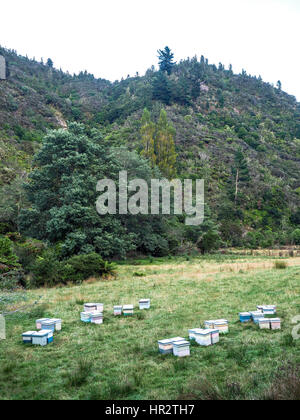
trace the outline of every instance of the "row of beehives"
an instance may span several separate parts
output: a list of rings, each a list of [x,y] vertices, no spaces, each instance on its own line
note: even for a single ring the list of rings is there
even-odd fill
[[[257,306],[257,311],[247,312],[242,312],[239,314],[241,323],[244,323],[253,321],[256,325],[257,323],[261,329],[269,329],[276,330],[281,329],[281,318],[265,318],[266,315],[275,315],[277,310],[275,305],[263,305],[261,306]]]
[[[59,319],[44,318],[36,320],[36,329],[39,331],[28,331],[22,334],[23,343],[44,346],[53,342],[53,336],[55,331],[60,331],[62,327],[62,321],[63,320]]]
[[[85,303],[84,306],[84,312],[81,312],[81,321],[88,323],[103,324],[103,317],[104,305],[101,303]],[[125,316],[132,316],[134,309],[134,305],[117,305],[113,307],[114,315],[117,316],[121,316],[122,314]],[[150,309],[150,299],[140,299],[139,302],[139,309],[143,310],[144,309]]]
[[[229,325],[228,321],[224,319],[214,320],[205,321],[205,329],[195,328],[188,331],[189,335],[189,339],[195,341],[198,345],[203,346],[210,346],[218,343],[220,333],[225,334],[229,332]],[[158,341],[159,352],[163,354],[168,354],[173,353],[174,356],[183,357],[190,356],[190,342],[181,337],[176,337],[174,338],[166,339]]]

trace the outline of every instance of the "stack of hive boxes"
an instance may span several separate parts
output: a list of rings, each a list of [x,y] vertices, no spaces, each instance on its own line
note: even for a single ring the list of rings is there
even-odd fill
[[[172,353],[177,356],[190,355],[188,354],[183,354],[189,352],[189,342],[186,342],[184,338],[180,337],[175,337],[173,338],[161,340],[158,341],[159,351],[162,354],[172,354]],[[174,351],[174,344],[176,348]],[[188,351],[187,349],[188,346]]]
[[[205,321],[205,328],[207,329],[211,329],[215,330],[215,329],[219,330],[219,333],[222,334],[227,334],[229,331],[229,324],[228,320],[223,319],[219,319],[217,320],[213,320]]]
[[[87,323],[103,324],[103,311],[104,307],[103,303],[88,303],[84,304],[84,312],[81,312],[81,321]]]
[[[117,316],[121,316],[122,314],[122,308],[124,308],[120,305],[116,305],[115,307],[114,305],[114,315]]]
[[[281,329],[281,318],[265,318],[265,316],[275,315],[277,310],[276,305],[258,305],[256,311],[248,312],[242,312],[239,314],[240,320],[243,323],[248,322],[252,320],[255,324],[259,325],[260,329],[272,329],[274,330]]]
[[[44,318],[36,320],[36,327],[38,331],[29,331],[22,334],[23,344],[30,344],[44,346],[53,342],[53,336],[55,331],[61,331],[62,325],[62,321],[63,320],[59,319]]]
[[[139,309],[141,310],[146,309],[150,309],[150,299],[140,299],[139,302]]]
[[[126,316],[132,316],[133,314],[134,306],[132,305],[124,305],[123,308],[123,315]]]

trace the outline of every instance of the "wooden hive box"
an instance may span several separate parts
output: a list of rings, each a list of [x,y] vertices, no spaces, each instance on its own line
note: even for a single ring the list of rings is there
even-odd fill
[[[281,329],[281,319],[279,318],[271,318],[269,319],[270,323],[270,326],[272,330],[277,330]]]
[[[35,345],[46,346],[48,343],[49,330],[40,330],[42,331],[35,332],[32,336],[32,344]]]
[[[171,340],[169,339],[163,339],[158,341],[159,352],[162,354],[169,354],[173,352],[173,344]]]
[[[91,315],[91,323],[100,324],[104,323],[103,322],[103,314],[104,313],[96,311],[98,312],[93,312]]]
[[[262,311],[265,315],[275,315],[276,313],[276,306],[274,305],[265,305],[263,306],[258,306],[257,308]]]
[[[97,311],[98,309],[97,304],[95,303],[85,303],[84,306],[84,312],[90,312]]]
[[[60,319],[51,319],[55,324],[55,331],[61,331],[62,327],[62,320]]]
[[[245,323],[252,321],[252,318],[250,312],[242,312],[240,313],[239,314],[240,322]]]
[[[81,321],[86,323],[90,323],[91,321],[91,316],[93,312],[81,312]]]
[[[227,334],[229,331],[229,323],[228,321],[224,319],[219,319],[221,320],[216,320],[214,323],[214,328],[212,329],[218,329],[220,334]]]
[[[208,346],[212,345],[212,340],[211,335],[213,330],[208,328],[206,329],[201,329],[199,330],[195,333],[196,341],[200,346]]]
[[[23,343],[26,344],[32,344],[32,339],[33,333],[34,335],[36,331],[28,331],[22,334]]]
[[[54,333],[56,326],[55,320],[51,319],[47,320],[42,322],[42,330],[52,330]]]
[[[36,328],[37,330],[41,330],[42,328],[42,322],[47,321],[51,318],[43,318],[41,319],[36,320]]]
[[[260,319],[263,319],[264,317],[264,313],[259,311],[253,311],[255,312],[250,312],[252,319],[254,322],[254,323],[258,324]]]
[[[114,309],[114,316],[118,316],[122,315],[122,308],[124,308],[120,305],[115,305],[113,309]]]
[[[124,305],[123,308],[123,312],[124,316],[131,316],[133,315],[133,311],[134,307],[133,305]]]
[[[260,318],[258,322],[260,329],[270,329],[270,319],[264,318]]]
[[[188,341],[184,340],[180,340],[173,343],[173,355],[179,357],[183,357],[190,356],[190,344]]]
[[[139,309],[141,310],[146,309],[150,309],[150,299],[140,299],[139,302]]]

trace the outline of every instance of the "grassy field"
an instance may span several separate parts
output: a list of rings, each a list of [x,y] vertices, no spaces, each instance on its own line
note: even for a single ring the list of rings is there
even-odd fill
[[[289,361],[300,364],[300,340],[292,340],[292,318],[300,313],[300,258],[286,259],[288,267],[280,270],[274,268],[275,259],[271,257],[235,256],[217,256],[168,259],[135,262],[118,265],[116,280],[96,281],[92,279],[80,286],[36,290],[11,296],[2,294],[2,307],[14,309],[40,299],[38,304],[26,310],[7,317],[7,340],[0,342],[0,399],[153,399],[212,398],[253,399],[266,398],[279,369]],[[174,336],[188,337],[188,328],[202,327],[205,319],[224,318],[230,320],[230,333],[215,346],[207,348],[191,345],[191,357],[179,359],[171,355],[163,356],[158,353],[157,340]],[[35,328],[35,319],[42,316],[63,318],[63,331],[55,334],[54,343],[44,348],[22,345],[21,333]],[[260,330],[254,325],[241,325],[238,320],[238,312],[248,310],[255,310],[257,304],[276,304],[283,322],[281,331]],[[104,324],[99,326],[81,323],[80,316],[84,302],[104,302]],[[112,305],[132,303],[138,308],[138,299],[151,297],[151,309],[147,311],[136,310],[133,318],[113,317]]]

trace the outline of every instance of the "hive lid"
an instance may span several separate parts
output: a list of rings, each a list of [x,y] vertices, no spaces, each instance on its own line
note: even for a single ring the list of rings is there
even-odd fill
[[[41,319],[37,319],[36,322],[42,322],[50,320],[50,318],[43,318]]]
[[[24,336],[33,336],[31,335],[35,334],[36,331],[29,331],[25,332],[21,335]]]
[[[240,312],[239,315],[242,316],[251,316],[251,313],[249,312]]]
[[[224,320],[218,320],[214,322],[214,325],[228,325],[228,321]]]
[[[167,344],[171,344],[172,343],[171,339],[164,339],[162,340],[158,340],[158,343],[161,344],[166,345]]]
[[[269,318],[268,321],[275,322],[281,322],[281,319],[279,318]]]
[[[135,307],[132,305],[124,305],[123,308],[123,310],[131,310]]]
[[[87,307],[93,307],[98,305],[95,303],[85,303],[84,306]]]
[[[51,319],[50,320],[44,321],[41,323],[44,325],[50,325],[48,326],[53,325],[56,323],[55,320]]]
[[[212,331],[215,331],[211,329],[200,329],[200,330],[196,332],[196,334],[201,335],[210,335]]]
[[[182,337],[174,337],[170,339],[172,343],[180,341],[184,341],[186,340]]]
[[[182,341],[177,341],[175,344],[174,342],[174,346],[178,347],[185,346],[190,346],[190,342],[189,342],[185,340],[180,340]]]
[[[103,313],[99,311],[96,311],[92,313],[91,316],[94,317],[98,317],[103,316]]]
[[[144,299],[140,299],[139,302],[142,303],[146,303],[150,302],[150,299],[148,298]]]
[[[121,305],[116,305],[115,304],[114,309],[120,309],[121,307],[121,310],[123,306]]]
[[[43,337],[48,336],[48,335],[50,331],[51,330],[40,330],[42,331],[36,332],[32,335],[34,336],[37,337]]]

